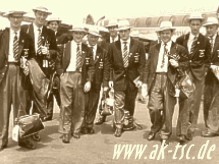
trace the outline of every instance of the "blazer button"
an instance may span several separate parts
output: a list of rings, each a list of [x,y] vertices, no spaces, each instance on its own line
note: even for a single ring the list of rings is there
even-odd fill
[[[4,73],[3,71],[2,75],[6,74]]]
[[[124,75],[122,76],[126,77],[126,75]]]
[[[9,66],[7,65],[6,63],[5,67]]]
[[[189,60],[190,63],[192,63],[192,60]]]

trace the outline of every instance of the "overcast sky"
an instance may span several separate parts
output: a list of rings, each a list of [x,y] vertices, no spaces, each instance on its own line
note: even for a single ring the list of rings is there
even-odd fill
[[[151,15],[149,16],[158,15],[164,15],[168,13],[179,13],[186,12],[188,13],[192,11],[216,11],[218,6],[219,2],[218,0],[76,0],[41,0],[3,0],[5,1],[0,3],[0,11],[6,11],[16,9],[22,9],[26,11],[31,15],[32,13],[32,8],[38,6],[43,6],[47,7],[51,11],[52,11],[54,16],[58,16],[62,19],[64,23],[68,23],[72,24],[75,22],[82,22],[83,18],[85,18],[88,14],[92,15],[95,21],[101,17],[106,15],[106,18],[125,18],[146,16]]]

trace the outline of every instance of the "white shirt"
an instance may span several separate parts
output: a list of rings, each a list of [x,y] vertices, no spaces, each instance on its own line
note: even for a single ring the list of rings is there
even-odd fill
[[[114,38],[114,42],[111,36],[110,37],[110,43],[112,43],[118,41],[119,39],[118,35]]]
[[[91,46],[89,45],[90,48],[93,48],[93,53],[92,51],[93,56],[93,60],[97,59],[96,58],[97,45],[97,43],[95,46]]]
[[[77,49],[78,43],[77,43],[73,40],[71,43],[71,51],[70,62],[66,70],[67,72],[71,72],[76,71],[76,64],[77,60],[76,62],[77,56],[76,57],[77,53]],[[81,52],[81,43],[79,43],[79,48]]]
[[[194,40],[195,34],[194,36],[191,32],[189,35],[189,38],[187,44],[188,49],[189,53],[191,52],[191,48]],[[199,35],[200,34],[196,35],[198,38]]]
[[[41,33],[42,33],[43,26],[39,27],[38,27],[33,23],[34,37],[35,48],[35,52],[37,52],[38,47],[38,43],[39,31],[38,29],[40,29]]]
[[[15,35],[15,30],[14,32],[11,28],[10,30],[9,37],[9,49],[8,62],[15,62],[16,61],[14,57],[13,48],[13,43]],[[17,32],[16,30],[18,41],[19,41],[20,34],[20,30],[18,30]]]
[[[121,46],[121,50],[123,54],[124,47],[125,43],[124,45],[125,41],[127,46],[128,52],[129,54],[130,50],[130,37],[128,40],[124,41],[121,39],[120,38]]]
[[[159,53],[158,62],[156,72],[159,73],[166,73],[168,70],[168,57],[166,54],[164,57],[164,63],[162,67],[163,56],[165,52],[164,51],[164,46],[165,46],[163,42],[161,42],[161,45]],[[167,42],[166,48],[169,54],[171,46],[172,45],[172,41],[168,41],[170,42]]]

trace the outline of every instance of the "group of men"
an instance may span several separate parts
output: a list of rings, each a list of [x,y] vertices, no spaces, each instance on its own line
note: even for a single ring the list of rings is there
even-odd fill
[[[130,36],[131,28],[128,20],[110,20],[107,26],[110,36],[104,39],[101,29],[95,25],[91,25],[86,28],[81,24],[74,26],[68,33],[61,35],[57,30],[60,23],[60,19],[45,19],[51,14],[46,7],[38,7],[33,9],[35,20],[29,25],[20,26],[25,12],[21,11],[12,11],[5,14],[10,23],[10,27],[3,30],[0,34],[0,101],[2,105],[0,109],[0,121],[1,149],[6,149],[8,142],[9,117],[12,103],[15,118],[28,114],[38,113],[43,121],[48,121],[52,119],[53,107],[53,95],[55,96],[57,103],[60,108],[60,122],[59,131],[62,135],[62,143],[69,143],[71,138],[79,139],[81,134],[94,134],[94,122],[98,108],[99,100],[102,96],[100,92],[102,87],[103,94],[114,88],[114,110],[113,121],[115,130],[114,137],[120,137],[125,130],[133,130],[135,126],[133,117],[135,112],[135,100],[140,88],[145,95],[149,95],[148,107],[152,125],[147,138],[152,141],[159,132],[162,141],[167,144],[172,133],[172,119],[175,106],[179,98],[179,114],[176,131],[180,143],[184,144],[192,139],[197,123],[202,94],[204,90],[204,117],[206,128],[202,134],[205,138],[219,135],[218,107],[217,102],[219,85],[218,80],[219,52],[217,31],[219,24],[217,18],[209,17],[205,25],[207,33],[205,37],[199,32],[204,20],[201,14],[191,14],[188,20],[191,32],[178,38],[175,43],[171,40],[175,30],[170,21],[163,21],[156,32],[160,40],[151,46],[149,52],[145,54],[145,48],[142,42]],[[35,142],[40,141],[39,132],[19,141],[19,145],[31,149],[36,148]],[[105,121],[106,117],[99,115],[96,124],[101,124]],[[126,120],[127,112],[129,117],[127,126]]]

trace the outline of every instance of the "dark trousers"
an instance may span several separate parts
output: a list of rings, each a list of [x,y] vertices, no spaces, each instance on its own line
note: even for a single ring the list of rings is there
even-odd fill
[[[197,124],[198,117],[200,109],[201,99],[203,94],[204,84],[205,79],[203,78],[202,80],[198,80],[194,78],[193,77],[193,81],[194,83],[196,88],[195,89],[191,96],[189,97],[186,103],[187,104],[189,105],[187,107],[189,111],[189,120],[191,124],[192,128],[195,128]]]
[[[206,127],[210,132],[219,134],[219,82],[218,80],[212,72],[209,72],[206,78],[206,81],[204,91],[204,118]]]
[[[83,91],[83,87],[81,83],[81,73],[77,72],[67,72],[60,76],[60,94],[61,102],[62,114],[60,124],[60,132],[65,134],[74,133],[80,133],[81,127],[84,120],[85,102],[85,95]]]
[[[1,132],[1,145],[7,145],[8,141],[9,120],[11,109],[11,105],[13,105],[13,114],[15,118],[20,116],[26,114],[25,110],[26,108],[26,96],[25,91],[21,83],[21,78],[22,73],[19,66],[14,64],[9,64],[9,67],[5,76],[2,81],[0,85],[0,103],[1,101],[0,110],[0,114],[2,117],[1,123],[2,125],[0,127],[2,127]]]
[[[135,100],[137,95],[138,89],[136,88],[130,87],[126,87],[128,88],[124,91],[120,91],[116,90],[114,92],[114,96],[115,100],[114,107],[115,110],[114,117],[115,126],[118,128],[122,128],[123,127],[124,117],[124,110],[125,110],[129,111],[131,116],[133,116],[134,112],[135,104]]]
[[[85,110],[84,125],[86,127],[91,128],[93,127],[96,114],[99,100],[100,94],[100,90],[92,89],[86,94],[86,106]]]
[[[150,115],[152,125],[151,127],[151,131],[155,133],[159,132],[162,127],[164,122],[164,118],[165,102],[167,97],[166,96],[166,87],[167,75],[165,74],[156,74],[156,76],[152,87],[150,92],[149,97],[148,107]]]

